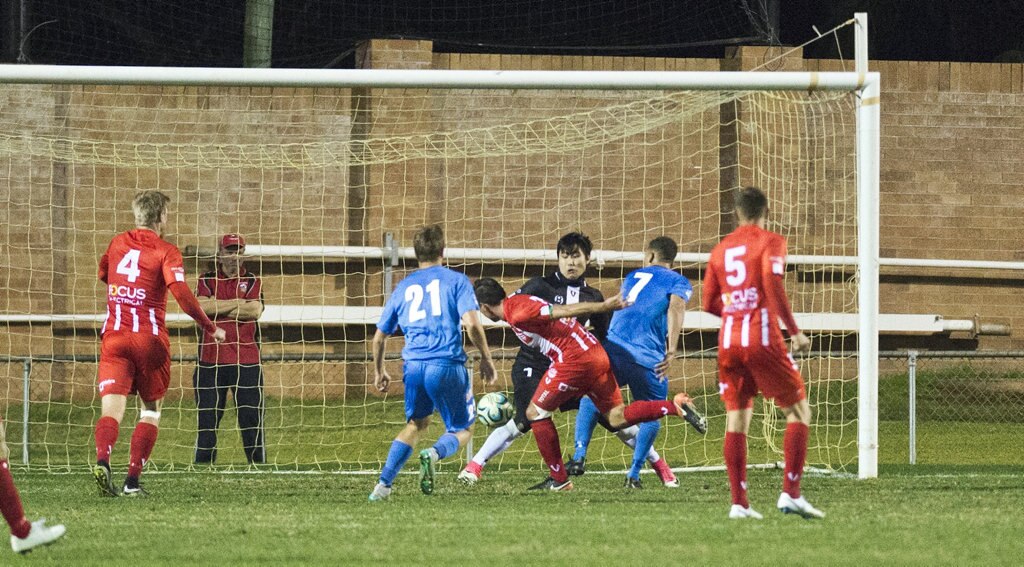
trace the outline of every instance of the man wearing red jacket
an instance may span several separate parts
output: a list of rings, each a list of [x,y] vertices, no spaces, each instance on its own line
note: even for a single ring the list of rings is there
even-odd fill
[[[199,278],[196,294],[203,311],[225,330],[228,339],[218,344],[205,332],[200,348],[199,361],[193,376],[198,418],[197,438],[195,448],[195,464],[213,464],[216,460],[217,433],[229,393],[233,396],[245,455],[249,464],[265,464],[263,375],[260,356],[258,320],[264,309],[260,278],[244,268],[245,239],[238,233],[229,233],[220,238],[217,256],[218,269],[204,274]]]
[[[799,514],[805,518],[823,518],[824,513],[810,505],[800,494],[800,483],[806,458],[811,411],[806,396],[804,382],[795,361],[787,349],[779,323],[780,318],[787,328],[793,352],[809,351],[810,341],[797,327],[783,284],[786,256],[786,242],[782,236],[765,229],[768,207],[767,196],[759,188],[747,187],[740,191],[735,203],[739,227],[727,236],[712,250],[703,285],[703,304],[706,311],[722,318],[718,344],[719,390],[727,412],[724,454],[732,495],[731,519],[762,518],[748,503],[746,476],[746,438],[752,416],[753,399],[759,392],[775,401],[786,416],[787,424],[784,440],[785,466],[783,488],[777,506],[782,512]]]
[[[114,237],[99,262],[99,278],[107,287],[107,310],[101,333],[101,350],[98,374],[98,388],[101,399],[101,416],[95,425],[96,459],[93,474],[102,496],[118,496],[111,481],[109,459],[119,434],[119,426],[125,412],[128,395],[138,393],[144,407],[131,439],[128,471],[121,493],[125,496],[145,496],[139,480],[144,464],[149,458],[157,437],[161,406],[170,381],[170,343],[165,321],[168,289],[184,311],[218,342],[225,341],[225,331],[215,326],[205,314],[186,283],[182,255],[178,248],[160,238],[168,222],[168,197],[159,191],[142,191],[134,197],[133,206],[136,228]]]

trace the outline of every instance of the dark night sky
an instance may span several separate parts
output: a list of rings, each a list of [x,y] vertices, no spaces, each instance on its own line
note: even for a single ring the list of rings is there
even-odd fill
[[[730,5],[757,4],[765,0],[504,0],[488,3],[481,0],[276,0],[273,66],[290,67],[352,66],[351,48],[357,41],[374,37],[434,38],[436,50],[501,52],[652,55],[720,57],[723,47],[668,47],[690,42],[757,35],[747,19]],[[18,45],[26,33],[19,25],[19,9],[24,6],[26,29],[35,29],[24,42],[26,62],[78,64],[240,66],[245,0],[223,0],[218,2],[103,0],[70,3],[65,0],[9,0],[0,9],[4,22],[0,58],[9,62],[18,59]],[[780,0],[779,38],[783,44],[794,45],[813,37],[812,25],[825,32],[860,11],[869,12],[872,59],[975,61],[1024,61],[1024,0]],[[835,38],[824,38],[805,49],[806,57],[838,57]],[[852,29],[840,33],[842,56],[852,58]]]

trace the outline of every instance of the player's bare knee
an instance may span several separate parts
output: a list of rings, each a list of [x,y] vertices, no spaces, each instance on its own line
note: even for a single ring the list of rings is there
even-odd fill
[[[607,414],[604,414],[609,425],[614,429],[619,429],[629,425],[624,416],[624,404],[611,409]]]
[[[0,460],[5,461],[9,459],[10,452],[8,446],[4,440],[0,440]]]
[[[812,411],[806,399],[802,399],[796,403],[785,408],[782,408],[788,423],[794,423],[798,422],[809,426],[811,423]]]
[[[539,407],[534,404],[530,404],[526,411],[526,416],[529,421],[536,421],[548,418],[553,414],[551,412]]]

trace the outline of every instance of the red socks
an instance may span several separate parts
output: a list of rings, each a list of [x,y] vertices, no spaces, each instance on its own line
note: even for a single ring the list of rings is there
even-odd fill
[[[785,464],[783,484],[783,491],[795,498],[800,498],[800,481],[806,460],[809,430],[807,425],[799,422],[787,423],[784,439],[784,454]]]
[[[117,440],[119,433],[119,422],[112,417],[104,416],[97,421],[95,428],[95,436],[97,461],[109,462],[112,449]]]
[[[669,415],[678,415],[674,405],[671,401],[635,401],[624,408],[624,417],[630,426],[639,423],[653,421]]]
[[[747,445],[746,435],[738,432],[726,432],[724,446],[724,458],[728,474],[732,498],[732,503],[748,508],[749,504],[747,496],[746,469]]]
[[[137,478],[140,476],[144,465],[149,458],[156,441],[158,433],[158,427],[152,424],[144,422],[139,422],[136,426],[131,439],[129,465],[127,475],[128,477]]]
[[[568,479],[561,453],[558,434],[552,420],[548,418],[529,423],[534,434],[542,458],[549,468],[550,476],[559,483],[565,483]]]
[[[10,527],[11,534],[19,538],[27,537],[31,529],[31,525],[25,517],[21,500],[10,473],[7,460],[0,460],[0,511]]]

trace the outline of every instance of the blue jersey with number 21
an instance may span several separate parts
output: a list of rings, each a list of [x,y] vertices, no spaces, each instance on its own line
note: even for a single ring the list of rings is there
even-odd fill
[[[676,295],[688,302],[693,292],[692,285],[686,277],[662,266],[651,265],[631,272],[623,282],[620,290],[623,298],[635,304],[613,314],[607,340],[615,343],[629,352],[636,363],[647,368],[652,368],[664,359],[667,341],[667,314],[671,295]]]
[[[405,344],[402,354],[404,361],[438,359],[459,363],[466,362],[460,323],[462,315],[469,311],[480,309],[470,282],[465,275],[441,266],[415,270],[398,284],[385,306],[376,328],[391,336],[400,326],[405,336]]]

